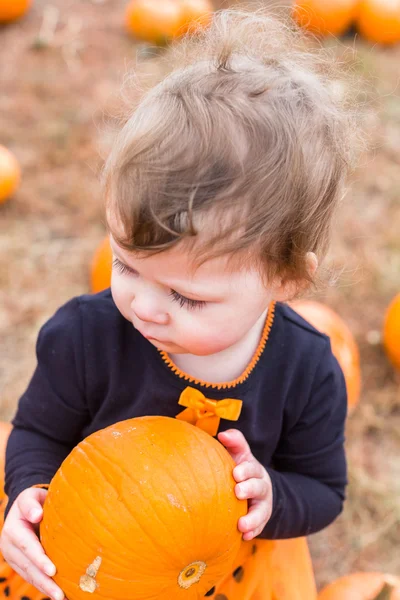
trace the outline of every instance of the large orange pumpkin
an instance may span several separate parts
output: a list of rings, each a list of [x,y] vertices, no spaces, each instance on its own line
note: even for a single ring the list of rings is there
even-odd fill
[[[92,293],[97,293],[109,287],[111,282],[112,258],[112,252],[108,236],[106,236],[99,245],[94,254],[92,260],[90,272],[90,285]]]
[[[18,161],[12,153],[4,146],[0,145],[0,203],[6,201],[16,190],[20,182],[21,173]],[[1,0],[0,1],[0,15],[1,13]]]
[[[363,37],[374,43],[389,44],[400,42],[400,0],[361,0],[358,8],[357,27]]]
[[[44,507],[44,516],[41,526],[41,540],[46,553],[57,566],[56,583],[62,588],[69,600],[87,600],[89,591],[92,598],[129,599],[134,600],[166,598],[170,600],[192,600],[202,597],[231,569],[241,543],[241,535],[237,527],[238,519],[247,512],[247,502],[236,499],[232,471],[235,463],[224,447],[210,435],[189,423],[168,417],[148,416],[124,421],[92,434],[74,448],[52,480]]]
[[[356,16],[357,12],[357,0],[295,0],[293,11],[293,15],[298,24],[303,27],[314,33],[324,35],[340,35],[347,30]]]
[[[323,304],[315,301],[307,300],[301,300],[293,303],[293,308],[305,319],[316,328],[330,337],[333,353],[338,361],[343,371],[346,382],[348,398],[348,408],[350,413],[359,400],[361,387],[361,379],[360,360],[358,347],[353,335],[347,325],[335,311]]]
[[[323,588],[318,597],[318,600],[400,600],[400,579],[391,575],[381,573],[369,572],[358,572],[342,577]]]
[[[31,4],[31,0],[0,0],[0,23],[4,23],[13,21],[23,16],[27,11]]]
[[[400,368],[400,293],[394,297],[387,310],[385,317],[383,335],[383,339],[384,347],[389,358],[395,367]]]

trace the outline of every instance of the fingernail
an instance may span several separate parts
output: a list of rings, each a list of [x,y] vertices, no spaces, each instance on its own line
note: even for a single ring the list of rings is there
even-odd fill
[[[35,520],[39,519],[42,515],[42,511],[39,509],[33,509],[30,514],[30,518],[31,520]]]
[[[56,571],[56,567],[51,563],[46,563],[44,566],[44,570],[47,575],[51,577],[55,575]]]
[[[64,594],[60,591],[55,594],[55,600],[63,600],[64,598]]]
[[[244,491],[242,487],[239,483],[236,487],[236,497],[237,495],[238,499],[243,498],[245,494],[244,495]]]

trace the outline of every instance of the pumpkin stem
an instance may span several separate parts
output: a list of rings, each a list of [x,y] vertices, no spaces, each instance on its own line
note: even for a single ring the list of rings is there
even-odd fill
[[[81,590],[85,592],[94,593],[98,586],[95,578],[102,561],[101,557],[97,556],[94,560],[88,567],[85,575],[81,576],[79,586]]]
[[[389,584],[386,581],[378,594],[373,600],[390,600],[391,594],[394,588]]]
[[[184,589],[188,589],[192,585],[198,582],[203,574],[207,566],[205,562],[201,561],[195,561],[186,566],[180,573],[178,577],[178,583],[180,587]]]

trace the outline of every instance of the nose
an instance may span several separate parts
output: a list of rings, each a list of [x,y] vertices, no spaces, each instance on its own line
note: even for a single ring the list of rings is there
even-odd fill
[[[158,299],[156,297],[149,294],[137,294],[131,303],[131,308],[135,316],[142,322],[149,322],[164,325],[168,324],[169,320],[169,316],[167,312],[163,310]]]

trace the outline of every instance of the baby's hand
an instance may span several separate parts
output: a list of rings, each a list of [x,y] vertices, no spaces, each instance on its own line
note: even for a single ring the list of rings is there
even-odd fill
[[[235,429],[232,429],[218,434],[219,441],[225,446],[229,453],[236,462],[236,466],[233,471],[233,476],[237,484],[235,487],[235,493],[238,499],[249,499],[249,510],[246,516],[240,518],[238,524],[238,528],[243,534],[243,540],[249,541],[261,533],[271,516],[273,503],[272,484],[269,475],[263,466],[252,454],[246,439],[240,431]]]
[[[48,490],[37,488],[28,488],[19,494],[12,506],[6,519],[3,528],[0,541],[1,551],[7,563],[25,580],[34,586],[46,596],[56,600],[62,600],[64,596],[63,592],[50,577],[55,574],[56,568],[46,555],[37,536],[38,523],[43,519],[43,505]]]

